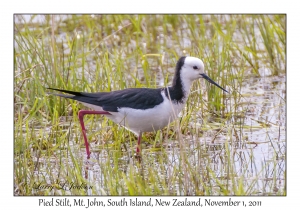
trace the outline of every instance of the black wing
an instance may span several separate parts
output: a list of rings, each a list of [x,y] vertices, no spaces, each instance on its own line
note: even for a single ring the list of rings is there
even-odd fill
[[[63,90],[52,88],[47,88],[50,89],[70,94],[72,95],[58,94],[53,94],[58,96],[68,98],[82,102],[99,106],[105,111],[117,112],[119,108],[125,107],[129,108],[138,109],[145,109],[152,108],[159,104],[163,102],[163,98],[161,94],[162,88],[157,89],[139,88],[132,88],[121,90],[109,92],[88,93],[84,92],[76,92],[67,90]]]

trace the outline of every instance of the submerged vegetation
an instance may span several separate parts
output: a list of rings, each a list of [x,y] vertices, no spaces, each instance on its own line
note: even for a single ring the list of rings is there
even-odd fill
[[[15,33],[14,42],[14,183],[15,195],[217,195],[286,195],[286,167],[285,163],[286,149],[286,90],[285,86],[286,74],[286,15],[15,15],[14,29]],[[136,136],[103,117],[95,116],[86,117],[87,133],[92,149],[91,159],[87,161],[77,113],[84,106],[74,101],[47,95],[48,87],[90,92],[109,91],[135,87],[161,87],[170,85],[177,59],[185,55],[199,57],[204,61],[206,73],[215,81],[231,93],[227,94],[202,80],[194,83],[187,105],[179,118],[163,130],[144,134],[142,142],[142,161],[138,162],[134,157],[136,142]]]

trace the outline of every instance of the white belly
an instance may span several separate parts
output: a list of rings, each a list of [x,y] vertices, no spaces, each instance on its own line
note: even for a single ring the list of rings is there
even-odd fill
[[[184,103],[172,103],[165,95],[162,91],[162,95],[164,99],[163,103],[160,104],[150,109],[143,110],[141,109],[123,108],[119,108],[117,112],[111,112],[110,111],[111,115],[105,115],[111,120],[120,125],[125,127],[138,135],[141,132],[149,132],[158,130],[163,128],[176,119],[178,115],[184,106]],[[102,110],[102,108],[94,105],[84,104],[87,106],[95,110]]]

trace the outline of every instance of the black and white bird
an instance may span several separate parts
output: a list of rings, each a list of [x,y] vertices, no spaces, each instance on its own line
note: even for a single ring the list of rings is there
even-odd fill
[[[81,102],[87,107],[91,108],[94,111],[86,110],[81,110],[78,114],[85,142],[87,157],[90,158],[89,144],[86,136],[86,132],[83,120],[83,116],[87,114],[99,114],[104,115],[114,122],[123,126],[137,135],[138,135],[138,140],[136,154],[139,155],[141,150],[140,146],[142,133],[147,132],[155,131],[163,128],[176,119],[178,115],[184,107],[189,95],[192,83],[196,80],[202,78],[222,89],[223,91],[228,92],[212,80],[204,72],[204,65],[201,59],[193,57],[181,57],[177,63],[173,80],[172,86],[168,87],[154,89],[146,88],[132,88],[108,92],[86,93],[88,92],[77,92],[52,88],[47,88],[68,94],[52,94],[54,95],[75,100]]]

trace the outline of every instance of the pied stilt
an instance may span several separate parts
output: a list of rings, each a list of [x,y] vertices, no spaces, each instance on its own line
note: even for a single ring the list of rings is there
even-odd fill
[[[228,92],[212,80],[204,72],[204,64],[200,59],[193,57],[181,57],[178,61],[176,67],[172,85],[171,87],[153,89],[147,88],[132,88],[108,92],[103,92],[91,93],[70,91],[52,88],[47,88],[68,94],[52,94],[54,95],[79,101],[94,111],[84,110],[79,111],[78,115],[81,126],[86,148],[87,158],[90,158],[89,144],[86,136],[86,132],[83,119],[84,115],[89,114],[97,114],[104,115],[116,123],[123,126],[138,135],[136,154],[139,155],[141,151],[140,145],[142,133],[145,132],[155,131],[163,128],[176,119],[178,115],[183,108],[188,98],[192,82],[198,79],[202,78],[222,89],[223,91]]]

